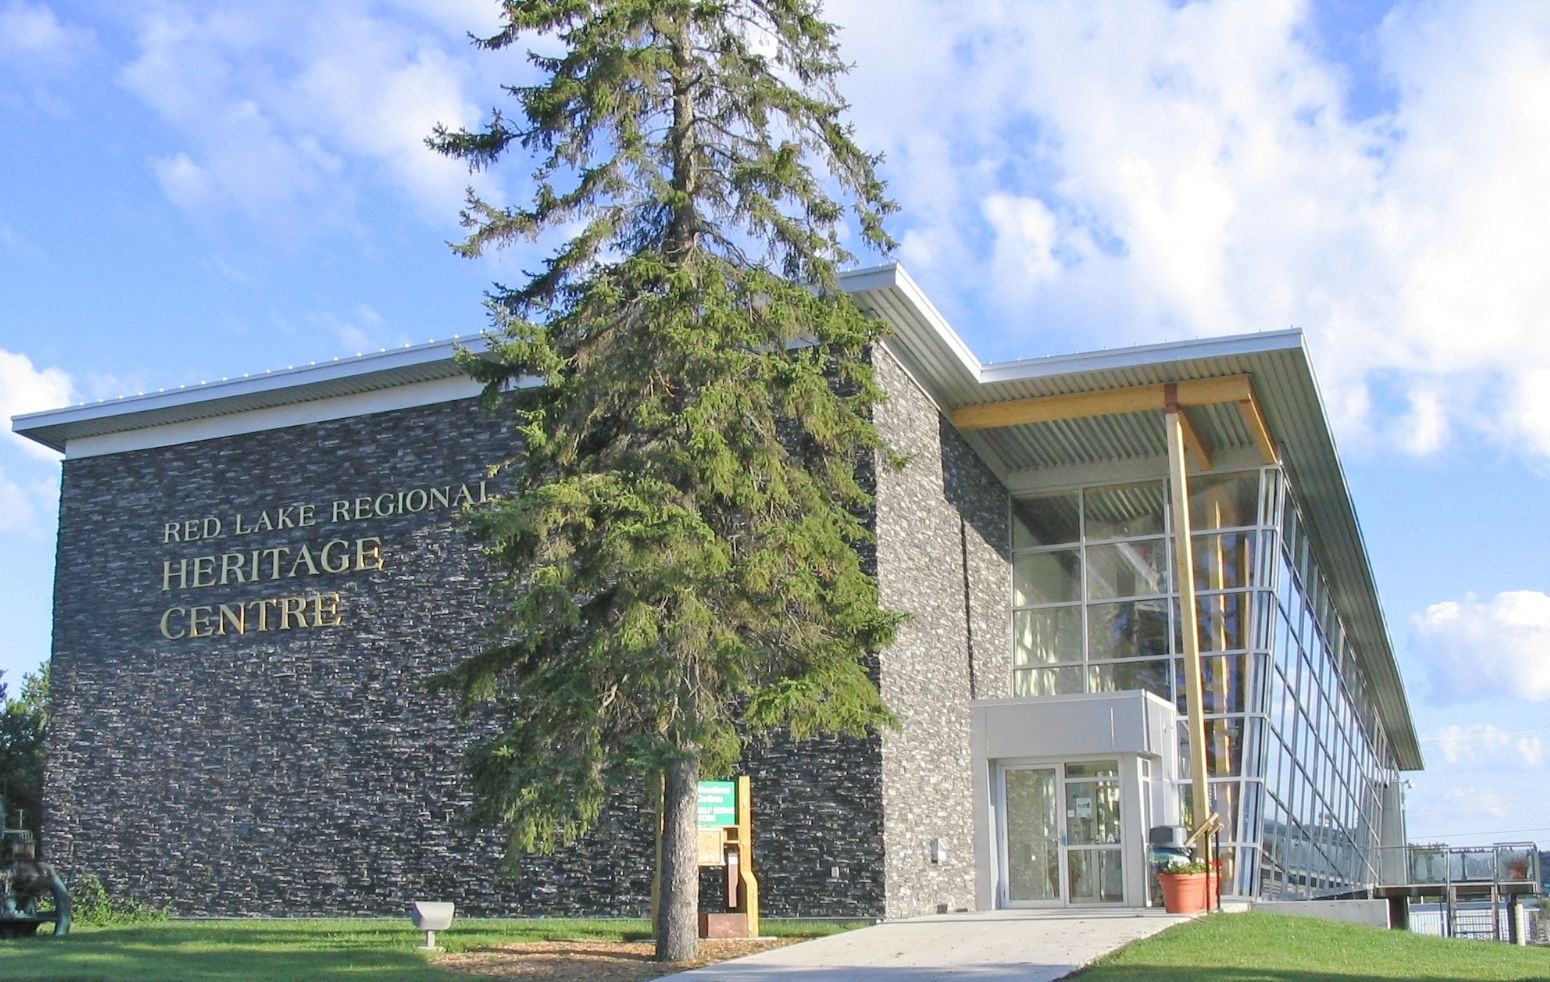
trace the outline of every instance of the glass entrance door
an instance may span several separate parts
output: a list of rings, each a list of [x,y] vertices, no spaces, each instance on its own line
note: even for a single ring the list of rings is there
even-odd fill
[[[1056,904],[1061,902],[1060,783],[1058,768],[1006,768],[1002,772],[1004,782],[1003,831],[1005,882],[1005,902],[1010,905]]]
[[[998,816],[1001,835],[1001,903],[1010,906],[1123,903],[1123,850],[1120,821],[1120,785],[1116,760],[1037,766],[1009,766],[999,769],[1001,807]]]
[[[1120,789],[1117,760],[1065,764],[1066,831],[1064,848],[1067,871],[1067,902],[1075,904],[1120,903],[1124,900],[1123,875],[1123,849],[1120,825]]]

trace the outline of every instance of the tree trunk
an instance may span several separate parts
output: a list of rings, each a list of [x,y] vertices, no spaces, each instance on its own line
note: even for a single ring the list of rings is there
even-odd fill
[[[699,231],[695,142],[696,90],[700,83],[695,77],[698,73],[692,63],[690,29],[686,19],[671,23],[669,41],[674,67],[672,76],[673,86],[672,111],[669,140],[671,186],[680,197],[673,207],[673,215],[666,235],[665,256],[675,265],[685,260]]]
[[[695,757],[672,764],[667,768],[664,780],[662,840],[658,923],[654,925],[657,941],[656,957],[658,961],[671,962],[687,960],[696,956],[698,949],[698,848],[697,795],[699,760]]]

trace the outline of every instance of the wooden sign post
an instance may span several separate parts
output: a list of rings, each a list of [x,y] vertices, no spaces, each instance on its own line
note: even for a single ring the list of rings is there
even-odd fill
[[[700,915],[700,936],[707,938],[750,938],[759,936],[759,901],[757,880],[753,868],[751,813],[751,779],[745,776],[732,781],[700,783],[698,815],[700,843],[700,865],[724,867],[725,873],[726,911],[717,913],[703,911]]]
[[[748,778],[739,778],[734,781],[699,781],[699,865],[724,867],[727,874],[727,910],[716,912],[702,912],[699,916],[699,937],[760,937],[760,881],[753,873],[753,782]],[[651,924],[656,925],[660,878],[662,874],[662,784],[659,780],[656,784],[657,820],[657,875],[651,881]]]
[[[699,916],[701,938],[753,938],[759,936],[759,889],[753,866],[751,779],[745,776],[731,781],[700,782],[698,789],[699,865],[703,867],[722,867],[725,871],[726,910],[721,912],[701,912]],[[657,883],[654,879],[652,898],[652,922],[656,923],[658,899]],[[660,870],[660,846],[661,826],[658,820],[658,865]]]

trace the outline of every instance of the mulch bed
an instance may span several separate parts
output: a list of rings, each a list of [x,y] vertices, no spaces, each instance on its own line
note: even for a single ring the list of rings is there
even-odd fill
[[[704,966],[806,940],[799,938],[778,938],[766,940],[701,940],[699,946],[700,956],[690,961],[667,963],[654,961],[654,944],[650,942],[614,942],[586,940],[537,942],[494,946],[439,957],[433,962],[436,966],[472,976],[542,980],[546,982],[636,982]]]

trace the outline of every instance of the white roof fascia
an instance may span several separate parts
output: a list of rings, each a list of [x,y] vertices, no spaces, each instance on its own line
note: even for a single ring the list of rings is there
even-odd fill
[[[840,276],[841,285],[865,308],[887,320],[895,338],[917,371],[926,376],[919,380],[940,393],[964,391],[961,383],[970,382],[974,390],[989,384],[1174,363],[1296,349],[1305,346],[1300,328],[1176,341],[986,364],[980,361],[902,266],[892,263],[851,271]],[[958,378],[941,378],[940,368],[951,363]],[[954,407],[971,403],[949,397],[944,402]]]
[[[840,276],[840,284],[862,308],[884,320],[892,332],[883,342],[939,402],[954,403],[951,393],[978,386],[983,365],[902,266],[893,263],[849,272]]]
[[[96,435],[72,437],[65,443],[66,459],[73,459],[191,443],[246,434],[475,398],[482,392],[483,386],[466,375],[387,386],[367,391],[267,406],[188,420],[155,424]]]
[[[228,415],[326,397],[307,393],[335,383],[446,363],[449,367],[458,348],[479,352],[488,348],[485,338],[478,336],[439,341],[256,374],[55,409],[17,415],[11,420],[14,432],[63,453],[71,441],[110,432],[161,425],[160,419],[203,404],[212,405],[212,415]],[[115,428],[105,421],[121,417],[123,425]],[[223,402],[235,404],[224,412],[214,405]],[[460,371],[446,371],[446,378],[463,376]]]
[[[1276,331],[1193,339],[997,363],[984,366],[980,373],[980,382],[987,384],[1104,371],[1131,369],[1189,361],[1240,356],[1303,348],[1302,330],[1294,328]]]

